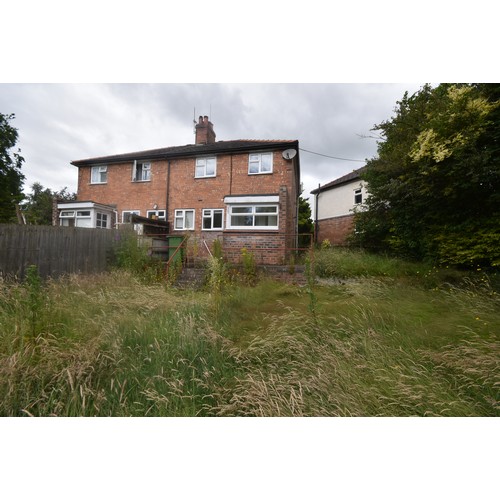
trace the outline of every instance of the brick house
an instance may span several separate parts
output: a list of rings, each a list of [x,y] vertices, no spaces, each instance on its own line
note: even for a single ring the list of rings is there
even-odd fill
[[[100,215],[101,227],[111,228],[131,222],[133,215],[165,221],[169,234],[177,236],[189,234],[191,243],[197,242],[197,251],[206,253],[217,237],[221,242],[225,257],[232,262],[239,261],[243,247],[252,252],[258,264],[280,264],[286,262],[289,252],[296,246],[297,228],[297,211],[300,181],[299,145],[297,140],[239,140],[217,141],[213,126],[207,116],[200,117],[196,127],[196,139],[194,144],[78,160],[71,163],[78,168],[78,185],[77,202],[83,205],[79,212],[91,213],[92,220],[97,221],[99,215],[93,213],[94,206],[112,209],[112,216],[107,215],[104,226]],[[58,206],[61,221],[68,225],[68,217],[62,217],[63,210],[69,213],[65,203]]]
[[[315,195],[315,227],[316,225],[315,238],[316,242],[320,243],[325,240],[329,240],[332,245],[341,246],[346,244],[347,238],[353,231],[353,210],[357,207],[361,207],[363,203],[368,195],[366,184],[362,181],[360,176],[366,167],[362,167],[311,191],[311,194]]]

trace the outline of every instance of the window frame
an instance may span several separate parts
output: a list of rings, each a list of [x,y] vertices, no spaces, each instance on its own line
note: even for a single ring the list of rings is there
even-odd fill
[[[202,209],[202,225],[201,227],[202,231],[224,231],[224,209],[220,208],[215,208],[213,209]],[[221,227],[214,227],[214,218],[215,212],[221,212]],[[205,228],[205,220],[207,220],[210,219],[210,228]]]
[[[227,213],[227,229],[258,231],[262,230],[265,231],[274,231],[279,230],[279,203],[246,203],[244,204],[233,204],[229,205]],[[233,225],[232,223],[233,217],[243,216],[252,217],[253,225]],[[257,217],[265,217],[263,216],[276,217],[276,225],[256,225],[255,222]],[[246,214],[242,213],[232,213],[235,208],[251,208],[251,211]],[[258,208],[273,208],[276,210],[272,212],[257,212]]]
[[[273,160],[274,156],[273,152],[259,152],[257,153],[249,153],[248,162],[248,175],[260,175],[273,174]],[[262,162],[262,158],[265,154],[265,156],[270,156],[270,170],[263,170]],[[255,172],[252,172],[251,169],[252,164],[256,164],[254,163],[258,163],[257,167],[259,171]],[[252,156],[254,157],[258,157],[258,161],[252,160]]]
[[[106,165],[96,165],[91,167],[90,180],[90,184],[107,184],[108,174],[108,166]],[[98,181],[94,180],[94,172],[97,172],[97,176],[99,176],[100,180]],[[104,174],[104,179],[106,180],[102,180],[102,174]]]
[[[174,212],[174,231],[191,231],[195,229],[195,209],[176,209]],[[192,227],[186,227],[186,215],[188,212],[192,212]],[[177,227],[177,219],[182,219],[182,228]]]
[[[147,210],[146,213],[146,217],[151,219],[153,218],[149,216],[151,215],[156,215],[156,219],[154,220],[159,220],[166,221],[166,210],[164,209],[158,209],[156,210]],[[161,212],[164,215],[160,215]]]
[[[127,224],[132,222],[130,221],[125,221],[125,214],[130,215],[130,216],[135,214],[140,216],[140,210],[123,210],[121,216],[122,224]]]
[[[362,197],[363,199],[362,188],[360,187],[354,189],[354,205],[359,205],[363,203]],[[359,196],[359,201],[357,201],[357,199]]]
[[[212,178],[217,176],[217,156],[206,156],[204,157],[199,157],[195,159],[195,179]],[[214,174],[207,174],[207,160],[214,160]],[[203,168],[204,175],[198,175],[198,167]],[[198,162],[203,162],[203,165],[198,165]]]
[[[109,214],[101,212],[96,211],[96,214],[95,227],[98,228],[108,229],[108,219],[110,219]],[[103,221],[103,217],[104,219],[104,224],[106,225],[102,225]]]
[[[150,182],[151,180],[152,165],[151,161],[145,160],[135,160],[133,165],[132,174],[132,182],[138,183],[145,182]],[[141,174],[141,178],[139,180],[137,177],[137,172],[139,171],[138,166],[141,166],[140,170]],[[144,174],[147,172],[149,174],[144,179]],[[148,165],[147,169],[144,165]]]

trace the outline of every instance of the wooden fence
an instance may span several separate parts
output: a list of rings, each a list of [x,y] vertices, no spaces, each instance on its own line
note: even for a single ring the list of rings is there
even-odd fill
[[[57,277],[65,274],[78,273],[90,274],[102,272],[107,270],[112,259],[115,244],[122,234],[114,230],[80,228],[76,227],[44,226],[29,226],[0,224],[0,276],[23,278],[29,265],[37,266],[40,277]]]

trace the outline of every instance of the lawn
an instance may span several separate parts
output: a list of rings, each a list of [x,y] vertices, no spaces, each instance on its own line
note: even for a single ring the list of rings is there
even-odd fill
[[[161,283],[147,283],[128,271],[118,270],[99,276],[71,276],[61,280],[42,283],[33,272],[24,284],[0,282],[0,415],[5,416],[401,416],[498,416],[500,307],[496,276],[480,271],[465,273],[354,253],[329,251],[315,255],[317,280],[302,288],[261,278],[255,285],[240,284],[223,277],[203,291],[178,290]]]

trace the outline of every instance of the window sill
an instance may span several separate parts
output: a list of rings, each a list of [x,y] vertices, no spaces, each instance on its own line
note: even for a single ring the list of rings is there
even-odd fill
[[[247,227],[246,228],[242,227],[229,227],[223,232],[248,232],[255,233],[260,232],[265,233],[274,232],[278,232],[280,231],[278,227],[272,227],[268,229],[260,227],[259,228]]]

